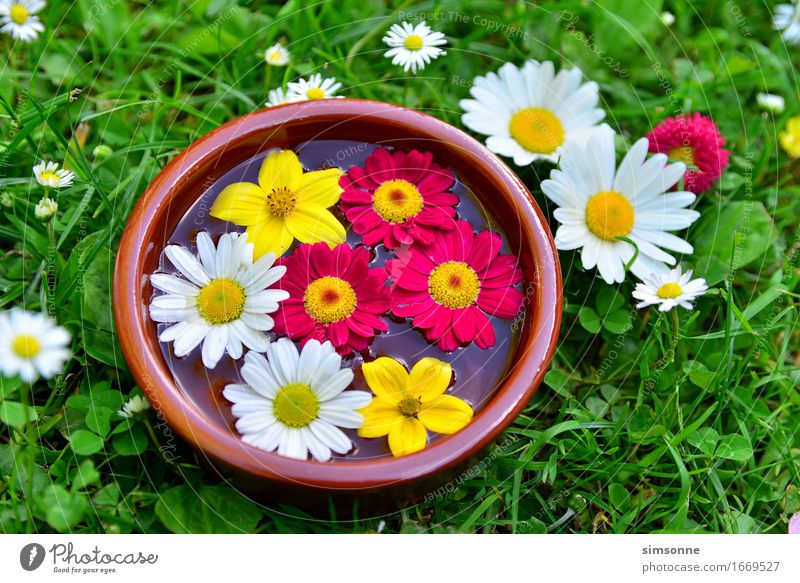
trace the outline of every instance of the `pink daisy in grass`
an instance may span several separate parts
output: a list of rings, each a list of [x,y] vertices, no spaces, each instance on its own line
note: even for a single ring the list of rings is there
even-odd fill
[[[292,256],[281,258],[277,263],[286,267],[286,273],[278,286],[289,293],[289,298],[282,303],[274,317],[274,331],[304,344],[313,338],[321,342],[329,340],[339,354],[344,355],[367,349],[377,331],[382,333],[388,329],[387,323],[380,316],[388,310],[387,273],[381,268],[369,268],[369,251],[364,247],[351,248],[348,244],[341,244],[332,249],[324,242],[313,244],[304,244],[296,248]]]
[[[363,167],[352,167],[340,180],[340,185],[344,190],[341,196],[340,208],[351,223],[354,231],[361,236],[365,245],[373,246],[382,241],[387,248],[392,249],[417,242],[429,244],[437,231],[453,229],[456,211],[454,207],[458,202],[458,196],[447,191],[454,185],[454,178],[451,172],[434,163],[432,153],[413,150],[407,153],[400,151],[391,152],[384,148],[379,148],[367,158]]]
[[[730,152],[723,148],[725,139],[712,119],[697,113],[689,115],[685,114],[665,119],[647,134],[650,152],[667,154],[671,159],[686,163],[688,168],[684,176],[686,190],[698,194],[708,191],[720,177],[728,164]]]
[[[498,234],[486,231],[475,234],[467,221],[458,220],[453,230],[438,234],[430,245],[417,244],[396,252],[397,258],[387,261],[386,266],[394,281],[391,312],[396,316],[412,318],[411,325],[424,331],[427,340],[436,343],[441,350],[448,352],[474,340],[481,349],[488,349],[495,344],[495,333],[488,316],[511,318],[516,316],[523,301],[523,294],[512,286],[520,282],[523,276],[515,256],[501,253],[502,240]]]

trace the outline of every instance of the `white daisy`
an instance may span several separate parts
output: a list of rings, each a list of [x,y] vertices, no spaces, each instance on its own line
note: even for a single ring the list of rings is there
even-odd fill
[[[684,191],[668,192],[683,176],[686,168],[684,163],[669,164],[666,154],[655,154],[646,160],[648,141],[645,137],[637,141],[626,155],[617,170],[613,131],[607,130],[592,137],[585,145],[571,144],[562,151],[559,168],[552,171],[549,179],[541,183],[542,192],[560,207],[552,213],[560,223],[555,239],[557,248],[563,250],[580,249],[584,269],[596,268],[607,283],[622,282],[625,277],[625,265],[633,258],[634,246],[617,238],[626,236],[638,246],[639,254],[630,269],[641,280],[653,273],[662,273],[677,260],[663,249],[683,253],[693,253],[692,245],[668,232],[689,227],[700,215],[697,211],[686,208],[695,200],[696,194]]]
[[[778,95],[766,93],[757,93],[756,98],[757,104],[763,109],[770,112],[779,114],[783,112],[785,108],[785,101],[783,97]]]
[[[316,340],[308,341],[299,355],[295,344],[285,337],[269,345],[266,359],[260,354],[249,352],[241,369],[241,374],[246,384],[230,384],[223,390],[224,397],[233,403],[232,412],[237,419],[236,426],[244,442],[267,451],[274,451],[283,456],[304,460],[310,455],[319,462],[329,461],[332,452],[344,454],[352,448],[352,441],[340,428],[358,429],[363,423],[363,415],[357,411],[371,402],[370,394],[363,391],[344,391],[353,381],[353,370],[341,367],[341,359],[330,342],[320,343]]]
[[[19,308],[12,308],[12,310],[0,312],[0,372],[5,376],[19,375],[22,380],[29,383],[34,381],[40,376],[47,379],[62,371],[64,365],[71,355],[69,346],[71,338],[69,332],[56,324],[53,320],[44,314],[28,312]]]
[[[782,31],[782,38],[788,43],[796,45],[800,45],[800,4],[796,2],[790,4],[781,4],[776,6],[774,16],[774,29]]]
[[[131,418],[140,413],[150,408],[150,403],[145,398],[140,395],[136,395],[130,399],[123,405],[122,409],[117,412],[118,415],[124,418]]]
[[[41,0],[0,0],[0,31],[4,32],[21,41],[27,42],[38,38],[38,34],[44,31],[44,27],[37,15],[47,4]]]
[[[341,96],[334,95],[341,87],[341,83],[337,82],[335,78],[322,78],[321,74],[317,73],[310,76],[307,80],[302,78],[295,82],[288,83],[287,98],[293,101],[304,100],[315,100]]]
[[[283,88],[279,87],[268,91],[268,99],[266,105],[269,107],[297,101],[297,99],[290,98],[284,90]]]
[[[37,181],[41,185],[50,188],[65,188],[71,185],[75,177],[74,173],[65,169],[59,169],[59,164],[51,161],[43,161],[34,166],[32,170]]]
[[[57,211],[58,205],[56,201],[46,196],[44,196],[35,207],[34,212],[35,219],[45,222],[50,221],[53,216]]]
[[[665,273],[652,275],[645,279],[643,283],[638,283],[633,293],[633,297],[642,301],[636,305],[637,309],[652,305],[659,305],[659,311],[666,312],[678,305],[690,311],[693,307],[692,302],[702,295],[709,289],[704,278],[691,279],[692,275],[692,269],[682,274],[682,270],[680,266]]]
[[[288,50],[279,43],[276,43],[268,48],[265,53],[265,60],[267,64],[274,66],[285,66],[289,61],[290,55]]]
[[[213,369],[226,351],[234,359],[242,358],[243,346],[258,352],[265,351],[269,343],[264,332],[272,329],[275,321],[267,315],[278,310],[278,303],[290,297],[287,291],[268,288],[280,279],[287,269],[283,266],[272,267],[276,256],[269,252],[253,262],[253,244],[247,242],[247,233],[228,233],[221,236],[216,248],[208,232],[200,232],[196,238],[200,260],[180,245],[167,245],[164,254],[186,279],[170,274],[157,273],[150,276],[150,281],[155,288],[167,293],[153,297],[150,306],[150,317],[158,323],[177,323],[160,332],[159,339],[163,342],[173,342],[175,355],[182,358],[202,342],[202,360],[206,367]]]
[[[491,72],[485,77],[476,77],[470,92],[475,99],[462,99],[459,106],[467,112],[462,116],[462,123],[475,132],[489,136],[486,141],[487,147],[495,153],[513,158],[515,164],[522,166],[541,159],[557,162],[558,148],[571,141],[586,141],[606,114],[597,107],[599,100],[598,85],[593,82],[583,83],[580,69],[562,70],[555,74],[553,62],[539,63],[530,59],[520,70],[512,63],[505,63],[496,74]]]
[[[388,58],[392,58],[392,64],[401,65],[406,72],[410,69],[412,73],[416,74],[417,70],[423,70],[426,65],[440,56],[446,54],[444,50],[437,47],[447,44],[443,33],[432,31],[423,20],[415,26],[407,22],[393,25],[382,40],[391,48],[383,55]]]

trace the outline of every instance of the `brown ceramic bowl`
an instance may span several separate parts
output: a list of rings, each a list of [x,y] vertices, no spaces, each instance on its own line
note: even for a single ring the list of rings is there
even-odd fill
[[[396,507],[441,487],[479,457],[524,408],[538,387],[554,352],[561,315],[562,285],[554,242],[541,211],[519,178],[498,158],[470,136],[436,118],[394,105],[355,99],[332,99],[292,104],[262,110],[231,121],[192,144],[165,167],[139,200],[124,231],[116,262],[114,288],[114,310],[123,352],[135,377],[157,411],[180,436],[201,451],[212,465],[245,489],[307,506],[327,502],[330,495],[343,507],[355,498],[362,509]],[[274,147],[291,148],[312,139],[352,140],[432,151],[438,162],[450,167],[471,190],[505,235],[511,252],[518,254],[527,285],[533,287],[510,370],[491,398],[468,426],[456,434],[438,439],[422,451],[406,457],[362,460],[323,464],[286,458],[248,446],[226,425],[201,413],[179,390],[159,347],[155,324],[149,319],[147,308],[152,292],[147,276],[156,271],[167,238],[210,181],[258,153]]]

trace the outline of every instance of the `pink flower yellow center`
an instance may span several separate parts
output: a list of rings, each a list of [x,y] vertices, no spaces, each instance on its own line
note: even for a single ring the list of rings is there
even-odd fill
[[[509,131],[512,137],[527,151],[539,154],[552,154],[564,141],[564,128],[557,116],[548,110],[541,108],[525,108],[515,113],[512,117],[509,124]]]
[[[449,261],[438,266],[431,272],[428,282],[430,295],[436,303],[452,309],[465,308],[475,303],[480,290],[480,281],[475,271],[466,263],[454,261]]]
[[[670,282],[664,284],[659,287],[656,293],[657,296],[662,299],[673,299],[680,296],[682,293],[682,289],[680,285],[676,283]]]
[[[265,204],[272,215],[280,217],[284,217],[288,215],[294,210],[297,203],[296,193],[286,187],[273,188],[266,196]]]
[[[415,51],[420,50],[423,46],[423,39],[418,35],[413,34],[406,37],[403,44],[408,50]]]
[[[390,223],[401,223],[415,216],[422,210],[424,202],[422,196],[414,184],[404,180],[397,179],[384,182],[377,188],[373,195],[373,208],[383,219]]]
[[[318,87],[312,87],[306,91],[306,97],[310,100],[316,100],[321,99],[325,97],[325,91]]]
[[[353,287],[346,281],[340,278],[330,276],[326,276],[315,280],[308,285],[304,295],[304,306],[306,313],[318,322],[327,325],[347,318],[355,310],[357,298]]]
[[[687,146],[682,146],[680,147],[674,148],[668,151],[668,157],[676,161],[682,162],[693,167],[695,164],[694,153],[691,147]]]
[[[306,384],[297,383],[284,386],[277,393],[273,401],[273,414],[278,421],[286,426],[294,428],[301,428],[306,426],[316,419],[319,411],[319,400],[315,392]]]
[[[604,191],[596,194],[589,199],[585,210],[586,224],[590,231],[598,237],[605,240],[612,241],[621,236],[626,236],[631,232],[634,222],[634,209],[628,200],[620,193],[613,191]]]
[[[215,325],[228,323],[237,320],[244,311],[246,296],[244,288],[236,281],[225,278],[219,278],[211,281],[200,289],[197,298],[197,305],[200,315],[209,323]]]
[[[26,359],[32,359],[40,352],[42,347],[40,342],[35,337],[28,335],[18,335],[12,342],[12,349],[15,354],[21,358]]]
[[[402,398],[398,404],[399,411],[406,417],[415,417],[421,408],[422,404],[420,399],[409,395]]]
[[[24,24],[28,19],[30,15],[28,10],[23,6],[19,4],[12,4],[10,8],[9,15],[12,21],[17,24],[20,25]]]

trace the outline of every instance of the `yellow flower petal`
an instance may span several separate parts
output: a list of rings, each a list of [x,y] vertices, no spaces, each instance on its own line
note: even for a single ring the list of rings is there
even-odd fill
[[[283,218],[272,216],[266,220],[247,227],[248,241],[254,243],[254,260],[269,252],[275,253],[276,257],[282,256],[291,245],[293,241],[293,237],[287,228]]]
[[[425,448],[427,441],[427,433],[424,426],[418,419],[412,418],[405,418],[402,422],[393,427],[388,436],[388,443],[393,456],[398,457],[404,456],[421,450]]]
[[[474,414],[473,409],[465,401],[451,395],[442,395],[430,403],[424,403],[418,415],[419,419],[427,429],[433,432],[443,434],[452,434],[463,428],[471,421]]]
[[[264,203],[265,197],[264,191],[256,184],[244,182],[238,182],[225,187],[214,202],[209,212],[211,216],[243,226],[253,225],[267,219],[269,215]]]
[[[286,188],[293,192],[297,192],[301,184],[303,173],[303,169],[298,158],[294,152],[290,150],[275,150],[270,152],[264,160],[259,171],[258,179],[261,187],[265,192],[269,192],[274,189],[281,188]]]
[[[368,385],[375,395],[392,401],[396,404],[406,393],[409,376],[404,366],[394,359],[387,357],[380,357],[373,361],[362,365],[362,370]]]
[[[438,359],[430,357],[426,357],[417,362],[411,369],[409,381],[409,393],[418,398],[424,403],[431,401],[445,392],[449,385],[453,374],[451,365]]]
[[[314,205],[304,205],[298,204],[294,211],[285,217],[286,225],[290,232],[295,238],[304,243],[314,243],[323,241],[332,246],[342,243],[346,240],[346,233],[344,228],[334,215],[322,207]]]
[[[339,184],[339,180],[342,174],[341,170],[337,168],[310,172],[303,174],[300,187],[297,193],[298,201],[299,205],[311,204],[325,208],[332,206],[338,202],[342,193],[342,189]]]
[[[372,400],[368,406],[360,410],[364,417],[364,421],[362,427],[358,431],[359,436],[366,438],[372,438],[381,437],[389,434],[393,427],[404,420],[405,418],[400,412],[395,402],[383,398],[377,397]]]

